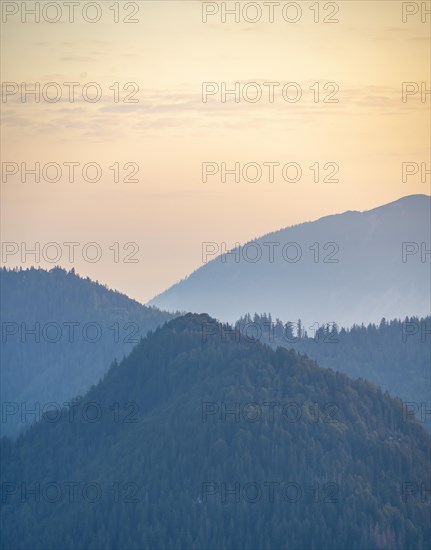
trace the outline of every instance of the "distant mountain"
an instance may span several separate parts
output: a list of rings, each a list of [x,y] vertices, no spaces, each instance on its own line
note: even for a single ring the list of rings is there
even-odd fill
[[[428,549],[430,537],[429,456],[431,437],[416,421],[403,421],[401,403],[366,381],[353,381],[342,374],[321,368],[293,351],[222,337],[221,329],[205,337],[205,327],[215,324],[213,318],[189,314],[168,323],[143,340],[120,365],[113,365],[102,381],[56,420],[45,418],[13,442],[2,439],[2,549],[151,549],[170,548],[199,549],[366,549]]]
[[[404,400],[406,414],[416,414],[417,418],[430,429],[431,423],[431,393],[431,317],[422,318],[410,317],[403,320],[381,320],[380,324],[355,325],[348,330],[334,326],[305,326],[296,322],[283,323],[280,319],[273,320],[270,315],[258,315],[242,317],[236,324],[240,337],[251,340],[257,338],[275,348],[282,346],[306,355],[317,362],[322,368],[331,368],[344,373],[353,378],[364,378]]]
[[[166,310],[204,311],[220,319],[233,322],[246,312],[269,312],[275,317],[294,319],[301,318],[305,324],[336,322],[340,326],[350,326],[356,323],[379,322],[383,316],[388,319],[430,315],[430,259],[431,197],[423,195],[412,195],[372,210],[363,212],[350,211],[280,230],[254,240],[228,254],[222,254],[208,262],[185,279],[154,298],[148,303]],[[208,245],[209,252],[222,245],[218,242],[215,246]]]
[[[84,279],[74,273],[58,268],[47,271],[41,269],[9,270],[2,268],[0,273],[2,343],[1,348],[1,385],[2,419],[1,430],[3,435],[13,435],[39,417],[50,402],[54,402],[53,407],[85,392],[103,376],[114,359],[122,359],[146,333],[174,316],[143,305],[88,278]]]

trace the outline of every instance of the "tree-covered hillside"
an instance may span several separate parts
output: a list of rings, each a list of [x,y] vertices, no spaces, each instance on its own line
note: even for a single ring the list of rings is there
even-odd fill
[[[215,321],[206,315],[188,315],[173,320],[144,339],[122,363],[112,366],[102,381],[58,418],[45,418],[13,442],[2,440],[3,507],[2,520],[2,549],[161,549],[343,549],[428,549],[430,532],[429,467],[430,436],[416,420],[403,421],[402,403],[365,380],[351,381],[346,375],[318,367],[313,361],[283,348],[275,350],[263,345],[203,331]]]
[[[315,360],[321,367],[334,369],[347,374],[353,378],[364,378],[399,397],[405,402],[405,410],[407,415],[415,413],[420,421],[431,428],[431,339],[431,317],[408,317],[403,320],[381,320],[380,324],[356,325],[349,329],[339,328],[333,324],[322,326],[304,326],[301,321],[285,323],[266,314],[245,315],[236,324],[242,337],[250,340],[257,338],[275,348],[279,346],[290,348]]]
[[[41,269],[10,270],[2,268],[0,272],[1,314],[2,339],[1,346],[1,367],[2,435],[13,435],[40,416],[49,403],[54,402],[54,407],[78,395],[84,393],[103,376],[114,359],[121,360],[148,331],[172,318],[171,314],[144,306],[122,294],[90,280],[56,267],[49,272]]]

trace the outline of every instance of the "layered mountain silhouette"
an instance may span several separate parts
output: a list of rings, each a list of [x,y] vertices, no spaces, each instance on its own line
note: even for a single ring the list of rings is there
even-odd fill
[[[2,435],[13,435],[38,418],[50,402],[55,407],[78,395],[83,394],[105,374],[112,361],[122,359],[148,331],[172,318],[170,314],[146,307],[118,292],[113,291],[102,285],[56,267],[49,272],[41,269],[9,270],[2,268],[0,272],[2,345],[1,350],[1,367]]]
[[[429,547],[430,527],[429,466],[430,436],[416,420],[403,421],[402,404],[366,381],[353,381],[343,374],[319,368],[314,362],[283,348],[274,350],[262,344],[232,337],[231,327],[217,325],[210,316],[189,314],[169,322],[140,342],[123,362],[112,366],[101,382],[59,417],[46,417],[16,440],[2,439],[2,548],[24,549],[209,548],[244,549],[424,549]],[[207,325],[218,328],[207,335]]]
[[[413,195],[365,212],[350,211],[276,231],[212,259],[185,279],[148,302],[165,310],[204,311],[220,319],[233,322],[246,313],[267,312],[276,317],[293,321],[301,318],[306,325],[334,322],[341,326],[380,321],[382,317],[389,319],[430,315],[430,228],[431,198],[425,195]],[[209,253],[221,249],[221,242],[202,246]]]

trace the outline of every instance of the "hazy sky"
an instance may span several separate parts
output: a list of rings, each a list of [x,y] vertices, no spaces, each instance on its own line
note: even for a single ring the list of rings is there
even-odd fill
[[[201,265],[202,241],[226,242],[228,248],[273,230],[346,210],[365,210],[413,193],[430,193],[430,176],[413,175],[402,182],[402,162],[429,164],[431,94],[419,93],[430,89],[430,15],[421,12],[421,3],[408,2],[408,17],[402,17],[403,1],[323,2],[308,2],[286,3],[259,3],[263,16],[255,24],[256,2],[240,2],[240,23],[232,15],[222,20],[224,7],[232,8],[235,2],[166,1],[78,3],[72,23],[65,2],[53,2],[49,10],[39,1],[40,21],[22,13],[21,2],[3,2],[2,45],[2,144],[3,178],[1,182],[2,242],[17,242],[19,251],[52,242],[59,243],[62,259],[56,263],[96,279],[145,302]],[[236,181],[230,174],[223,183],[219,171],[202,182],[202,163],[239,164],[256,163],[263,173],[260,181]],[[94,264],[82,259],[83,246],[96,241],[102,250],[102,259]],[[19,253],[7,257],[3,265],[53,265],[29,254],[23,264]],[[85,181],[81,174],[86,163],[98,163],[103,171],[99,182]],[[94,81],[102,92],[101,100],[93,103],[82,98],[83,86]],[[239,103],[231,93],[224,99],[219,91],[201,101],[204,81],[208,90],[239,87]],[[29,167],[40,162],[41,182],[29,175],[22,181],[21,162]],[[40,82],[40,102],[29,94],[25,103],[20,92]],[[284,174],[294,180],[298,164],[303,172],[299,181],[284,181],[282,166],[296,162]],[[121,261],[128,252],[138,263],[113,262],[117,242]],[[62,177],[56,182],[43,179],[55,179],[54,167],[42,169],[49,162],[62,166]],[[420,90],[402,102],[402,82],[411,82],[410,91]],[[65,242],[76,242],[75,261],[70,263]],[[333,181],[321,181],[333,168],[335,162],[340,168]],[[69,102],[67,82],[77,82],[73,103]],[[69,162],[78,162],[73,182],[68,181]],[[121,181],[137,166],[137,182]],[[120,182],[114,182],[114,163],[121,167]],[[46,102],[42,91],[51,100],[60,89],[61,101]],[[274,162],[274,182],[268,181],[269,164]],[[120,102],[114,102],[115,81],[120,89]],[[245,178],[253,179],[257,167],[250,166]],[[134,255],[135,244],[122,251],[123,243],[136,243],[140,250]],[[203,10],[218,12],[203,21]],[[14,171],[15,162],[20,172],[8,177],[5,170]],[[282,89],[288,83],[296,83],[285,89],[289,102],[283,98]],[[89,86],[87,98],[93,98],[96,88]],[[274,22],[269,22],[269,9],[274,10]],[[53,246],[44,253],[56,257]],[[87,180],[96,173],[90,165]],[[270,82],[275,95],[269,102]],[[124,23],[127,16],[139,22]],[[252,101],[260,90],[261,100]],[[96,248],[86,248],[90,257]]]

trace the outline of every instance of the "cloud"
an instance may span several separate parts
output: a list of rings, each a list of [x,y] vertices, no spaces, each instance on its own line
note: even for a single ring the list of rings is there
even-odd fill
[[[106,93],[99,103],[88,103],[80,95],[72,105],[66,99],[55,104],[33,103],[20,104],[19,96],[10,98],[8,102],[14,109],[13,113],[6,114],[5,120],[10,128],[14,126],[21,131],[25,125],[27,135],[37,135],[41,128],[47,132],[67,130],[69,139],[78,139],[83,136],[98,139],[103,136],[105,140],[128,138],[131,132],[163,132],[182,129],[187,133],[194,133],[209,129],[212,133],[227,130],[254,129],[295,125],[308,125],[330,120],[335,117],[400,116],[425,107],[418,99],[401,104],[401,82],[399,88],[387,86],[369,86],[340,89],[336,96],[339,103],[324,103],[322,99],[328,95],[328,91],[322,92],[320,102],[314,103],[313,92],[309,90],[314,81],[301,82],[303,97],[296,103],[289,103],[283,100],[280,87],[273,104],[268,102],[267,97],[256,103],[249,103],[243,100],[236,104],[231,99],[222,104],[219,96],[208,97],[208,103],[203,103],[200,89],[193,92],[182,90],[140,90],[140,103],[113,103],[113,98]],[[253,79],[262,84],[272,79]]]

